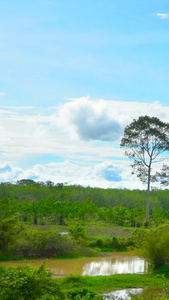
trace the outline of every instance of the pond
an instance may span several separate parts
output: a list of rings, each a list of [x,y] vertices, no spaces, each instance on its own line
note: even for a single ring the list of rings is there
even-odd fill
[[[107,255],[109,256],[102,257],[87,257],[83,258],[63,259],[50,259],[46,261],[46,267],[50,269],[53,274],[62,275],[76,274],[83,275],[95,276],[102,275],[108,275],[128,273],[144,273],[146,270],[146,264],[144,260],[136,256],[131,253],[123,252],[114,252]],[[33,267],[39,266],[46,259],[39,259],[37,260],[13,261],[6,261],[0,262],[0,265],[7,266],[12,266],[29,265]]]

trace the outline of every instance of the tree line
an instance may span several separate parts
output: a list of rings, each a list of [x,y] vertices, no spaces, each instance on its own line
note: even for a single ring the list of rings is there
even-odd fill
[[[31,184],[25,180],[23,185],[19,183],[13,184],[0,184],[0,218],[2,219],[17,216],[18,220],[25,224],[30,225],[30,224],[39,225],[47,224],[52,225],[64,225],[67,220],[78,218],[84,223],[87,222],[92,222],[100,220],[106,222],[123,226],[129,226],[138,227],[143,225],[145,221],[145,205],[146,201],[145,192],[140,190],[112,189],[105,189],[85,187],[73,185],[53,185],[49,187],[44,184],[40,184],[31,182]],[[150,223],[155,224],[168,220],[169,208],[169,190],[150,191]]]

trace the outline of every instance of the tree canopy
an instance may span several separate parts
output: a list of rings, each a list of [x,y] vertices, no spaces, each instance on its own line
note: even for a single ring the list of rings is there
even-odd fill
[[[152,163],[159,161],[159,159],[157,161],[157,157],[163,159],[159,156],[165,151],[169,151],[169,123],[162,122],[161,120],[156,117],[141,116],[136,120],[134,119],[132,123],[127,126],[124,131],[124,136],[121,141],[121,147],[126,149],[125,154],[128,157],[133,160],[132,169],[133,169],[132,174],[136,174],[142,182],[147,184],[147,201],[146,220],[148,223],[149,217],[149,200],[150,184],[156,181],[157,179],[156,173],[152,174]],[[158,178],[161,176],[158,173]]]

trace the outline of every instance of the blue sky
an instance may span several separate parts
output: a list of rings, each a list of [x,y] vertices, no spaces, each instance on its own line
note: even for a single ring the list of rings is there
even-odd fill
[[[142,188],[141,183],[135,178],[131,178],[129,163],[119,146],[124,127],[140,115],[150,114],[168,122],[169,116],[168,92],[169,88],[169,5],[168,0],[132,0],[89,0],[37,0],[31,1],[7,0],[1,1],[0,20],[0,127],[1,137],[0,181],[15,181],[22,178],[34,178],[38,180],[51,180],[55,182],[66,182],[92,186],[111,187]]]

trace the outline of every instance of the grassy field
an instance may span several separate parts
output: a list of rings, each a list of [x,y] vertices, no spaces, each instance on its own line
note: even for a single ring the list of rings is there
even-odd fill
[[[125,227],[112,224],[104,223],[106,222],[100,222],[99,220],[99,222],[87,224],[85,226],[87,236],[98,238],[110,238],[114,236],[119,237],[127,237],[131,236],[132,232],[137,228],[133,227]],[[68,226],[58,225],[30,225],[27,227],[31,229],[35,228],[41,230],[49,230],[52,228],[56,229],[59,232],[68,232]]]
[[[93,224],[93,223],[86,227],[87,234],[92,237],[99,238],[110,238],[114,236],[119,237],[129,237],[136,228],[126,227],[118,226],[113,224],[109,224],[101,222],[100,222]]]

